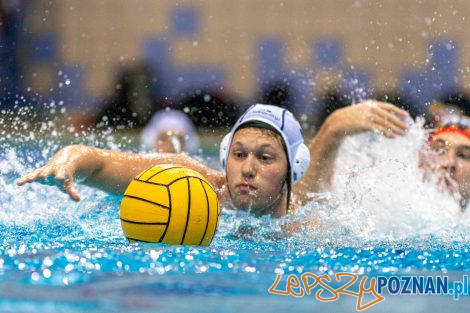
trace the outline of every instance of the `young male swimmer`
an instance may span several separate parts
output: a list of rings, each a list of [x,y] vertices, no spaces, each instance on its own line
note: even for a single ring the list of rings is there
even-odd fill
[[[425,167],[430,168],[433,172],[437,173],[438,180],[444,188],[453,194],[458,194],[462,211],[467,208],[470,197],[470,118],[463,116],[450,116],[440,123],[440,127],[433,131],[429,139],[429,145],[433,153],[430,159],[424,160]]]
[[[331,138],[314,139],[308,149],[304,144],[300,124],[289,111],[272,105],[257,104],[250,107],[238,120],[231,131],[221,143],[220,157],[225,173],[210,168],[185,154],[172,154],[164,153],[147,155],[105,150],[92,147],[74,145],[63,148],[52,157],[45,166],[35,170],[18,180],[19,185],[35,181],[43,182],[51,180],[69,194],[72,199],[78,201],[80,197],[75,187],[75,178],[81,178],[86,185],[95,186],[107,191],[122,194],[129,183],[138,173],[157,164],[173,163],[189,167],[203,174],[217,189],[221,202],[231,201],[237,209],[248,210],[256,216],[269,215],[275,218],[293,212],[307,201],[306,193],[318,191],[328,169],[334,161],[334,150],[330,147],[339,143],[343,137],[356,132],[369,131],[380,131],[389,136],[401,135],[407,128],[401,119],[408,114],[390,104],[369,101],[355,106],[351,113],[337,113],[335,119],[338,123],[324,125],[325,129],[319,132],[320,136],[331,136]],[[357,119],[353,127],[347,122],[351,118]]]

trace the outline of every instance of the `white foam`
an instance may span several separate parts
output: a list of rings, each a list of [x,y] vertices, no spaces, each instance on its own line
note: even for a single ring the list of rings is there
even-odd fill
[[[418,168],[419,160],[419,152],[426,140],[426,135],[421,122],[410,122],[410,128],[405,136],[389,139],[378,134],[368,133],[350,137],[345,140],[339,150],[332,186],[332,201],[327,205],[317,208],[318,213],[329,224],[346,230],[351,234],[367,240],[397,240],[409,237],[433,234],[443,238],[463,233],[470,238],[466,225],[470,224],[466,215],[462,215],[458,202],[450,195],[438,192],[434,180],[424,181],[422,169]]]

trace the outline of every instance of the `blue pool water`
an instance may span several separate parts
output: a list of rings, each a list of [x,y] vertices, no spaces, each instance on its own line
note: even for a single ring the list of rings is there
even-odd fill
[[[44,162],[61,144],[53,144],[40,147],[31,142],[10,140],[1,143],[0,178],[1,198],[0,207],[0,312],[250,312],[272,312],[355,311],[356,298],[344,294],[334,302],[322,302],[309,294],[301,298],[271,294],[267,292],[278,274],[284,274],[278,289],[284,289],[287,275],[309,272],[317,275],[349,272],[370,277],[400,275],[449,276],[449,282],[458,281],[470,271],[469,230],[456,224],[438,229],[421,227],[419,234],[413,234],[399,227],[378,237],[377,230],[357,232],[346,227],[304,228],[299,233],[287,235],[281,231],[281,225],[291,219],[302,222],[315,212],[328,216],[330,210],[339,209],[340,205],[331,203],[320,206],[314,203],[307,207],[303,213],[289,219],[273,220],[266,218],[258,219],[224,210],[222,215],[218,232],[210,247],[189,247],[154,244],[128,243],[121,232],[119,217],[120,196],[113,196],[82,186],[78,187],[83,200],[76,204],[54,187],[35,184],[17,188],[14,181],[22,174]],[[444,311],[463,312],[470,305],[469,296],[461,296],[459,300],[453,300],[452,296],[426,295],[386,295],[385,300],[364,312],[435,312]],[[389,223],[407,223],[397,218]],[[345,213],[346,219],[341,221],[346,226],[349,222]]]

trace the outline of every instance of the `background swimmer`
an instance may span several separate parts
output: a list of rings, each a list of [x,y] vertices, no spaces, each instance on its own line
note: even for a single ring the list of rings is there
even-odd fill
[[[462,210],[466,209],[470,195],[470,118],[463,116],[448,116],[445,120],[441,121],[441,126],[433,131],[429,140],[429,145],[432,153],[427,161],[427,167],[432,169],[432,171],[438,175],[438,181],[445,189],[453,194],[458,194]]]
[[[143,130],[141,136],[141,146],[147,151],[178,153],[183,152],[196,153],[199,147],[199,137],[193,123],[189,117],[183,112],[175,110],[163,110],[155,114]]]

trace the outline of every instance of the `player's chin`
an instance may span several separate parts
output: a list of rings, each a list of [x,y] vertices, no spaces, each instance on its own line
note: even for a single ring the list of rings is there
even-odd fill
[[[233,199],[232,200],[234,204],[237,209],[247,211],[252,209],[254,203],[253,202],[253,196],[248,194],[236,194],[238,195],[233,195]]]
[[[238,210],[247,211],[256,216],[260,215],[260,214],[263,210],[263,208],[267,205],[258,201],[256,201],[260,199],[255,199],[252,197],[244,196],[240,196],[242,197],[236,197],[233,201],[233,202],[235,206]]]

